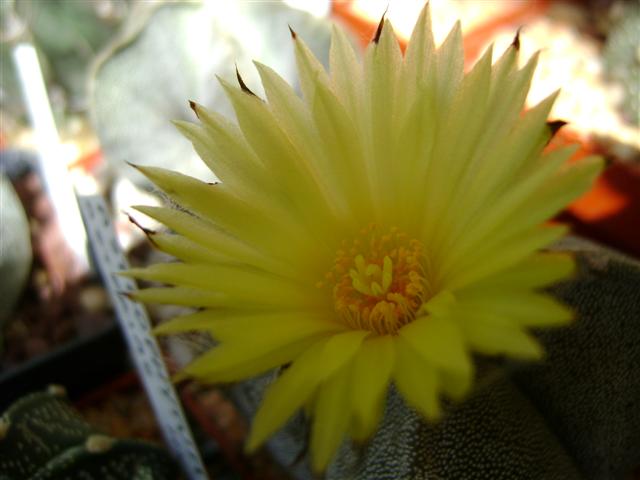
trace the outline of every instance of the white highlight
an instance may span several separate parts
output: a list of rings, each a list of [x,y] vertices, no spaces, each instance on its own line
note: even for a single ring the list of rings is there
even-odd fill
[[[36,51],[32,44],[20,43],[13,50],[13,57],[34,132],[39,153],[41,173],[66,242],[75,255],[80,273],[88,270],[89,265],[86,248],[86,235],[71,180],[67,170],[67,164],[60,141],[51,109]]]

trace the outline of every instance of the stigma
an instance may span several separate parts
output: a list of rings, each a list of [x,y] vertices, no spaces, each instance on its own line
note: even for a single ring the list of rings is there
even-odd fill
[[[412,321],[423,302],[427,288],[424,265],[425,259],[422,244],[394,227],[385,231],[373,224],[360,231],[358,235],[351,240],[345,240],[337,252],[333,267],[325,276],[325,281],[317,283],[319,287],[333,284],[333,296],[335,310],[339,318],[351,328],[371,331],[380,335],[395,335],[401,327]]]

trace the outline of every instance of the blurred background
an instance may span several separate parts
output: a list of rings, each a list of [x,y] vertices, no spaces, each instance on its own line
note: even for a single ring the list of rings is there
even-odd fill
[[[0,412],[19,396],[52,382],[66,385],[70,399],[88,421],[112,436],[160,441],[158,427],[127,358],[109,300],[84,251],[84,233],[73,193],[103,195],[110,205],[120,244],[135,267],[157,256],[125,214],[131,205],[160,203],[151,186],[127,162],[167,167],[206,180],[214,179],[169,120],[193,118],[188,99],[234,117],[215,75],[234,82],[236,64],[250,90],[263,94],[252,59],[269,65],[296,87],[295,63],[288,24],[299,34],[326,66],[332,20],[345,26],[358,49],[367,45],[384,11],[405,43],[424,2],[415,0],[269,1],[236,0],[192,2],[125,0],[1,0],[0,13]],[[640,248],[640,2],[619,0],[554,1],[546,0],[430,0],[437,44],[461,18],[468,66],[493,42],[497,56],[510,44],[519,28],[522,61],[540,49],[540,61],[527,102],[530,107],[561,86],[562,90],[550,119],[569,122],[554,139],[555,144],[578,142],[581,147],[574,160],[595,151],[607,157],[608,167],[591,192],[570,206],[557,220],[569,223],[577,233],[639,258]],[[266,456],[246,461],[240,452],[247,425],[221,390],[185,385],[180,391],[212,478],[244,478],[252,472],[269,472],[258,478],[283,478],[284,473]],[[207,342],[200,338],[186,338],[163,344],[169,362],[184,362]],[[150,312],[155,322],[176,312],[166,309]],[[73,366],[80,362],[87,366],[82,372]]]

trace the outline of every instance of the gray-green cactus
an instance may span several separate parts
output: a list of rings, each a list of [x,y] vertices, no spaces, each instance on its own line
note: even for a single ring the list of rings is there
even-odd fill
[[[58,479],[73,480],[103,479],[142,480],[174,480],[177,476],[176,465],[163,449],[157,446],[143,441],[110,438],[86,423],[70,405],[62,387],[50,387],[48,391],[30,394],[14,403],[0,418],[0,480],[54,480]]]
[[[0,173],[0,198],[2,203],[0,211],[0,299],[0,339],[2,325],[6,319],[10,317],[11,313],[23,290],[31,267],[32,255],[28,220],[21,203],[10,181],[4,174]]]

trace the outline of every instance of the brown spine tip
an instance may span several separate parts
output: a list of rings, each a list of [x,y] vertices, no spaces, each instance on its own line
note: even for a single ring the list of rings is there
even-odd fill
[[[140,224],[130,213],[126,212],[124,212],[127,216],[129,221],[141,230],[145,235],[151,239],[151,236],[156,234],[158,232],[156,232],[145,227]]]
[[[199,119],[199,115],[196,102],[189,100],[189,105],[190,107],[194,112]]]
[[[562,120],[557,120],[555,121],[547,122],[546,124],[550,131],[552,137],[564,126],[568,123]]]
[[[139,166],[129,161],[125,160],[125,163],[131,167],[137,169],[135,170],[141,171]]]
[[[555,121],[546,122],[547,127],[549,130],[549,137],[546,144],[548,145],[560,129],[568,123],[562,120],[557,120]]]
[[[297,35],[295,31],[292,29],[291,25],[288,25],[288,26],[290,33],[292,39],[295,40],[297,39]]]
[[[388,7],[386,8],[384,12],[379,23],[374,36],[372,40],[373,43],[378,44],[381,35],[385,20],[385,17],[387,13]]]
[[[511,45],[515,48],[516,52],[520,50],[520,35],[522,27],[519,27],[513,40]]]
[[[237,65],[236,66],[236,73],[237,79],[242,91],[251,95],[256,96],[247,86],[243,80],[239,72]]]

